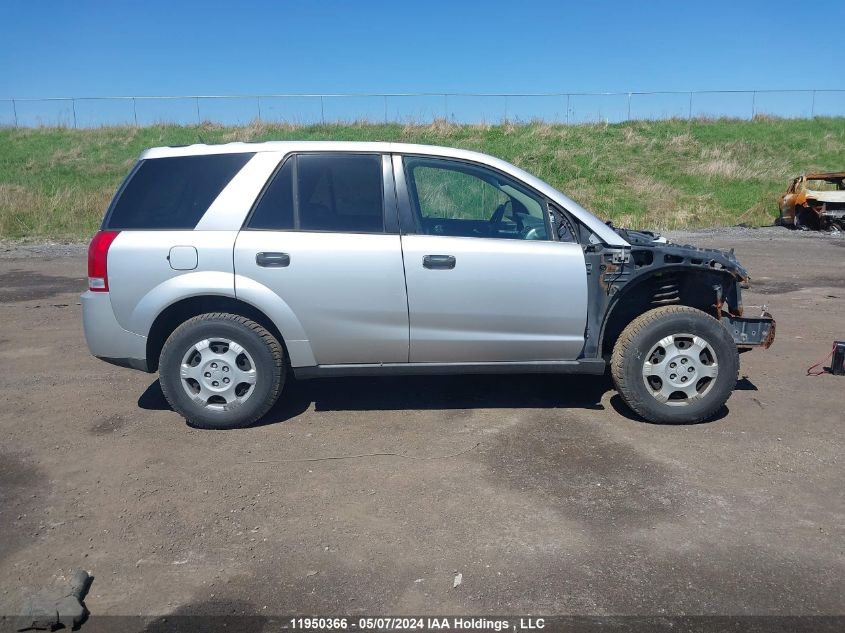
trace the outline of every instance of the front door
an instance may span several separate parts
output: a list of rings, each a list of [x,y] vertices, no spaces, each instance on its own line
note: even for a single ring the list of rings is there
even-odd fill
[[[515,362],[575,360],[583,348],[587,309],[587,288],[585,264],[581,245],[553,240],[545,199],[520,183],[487,167],[467,162],[428,157],[408,156],[394,160],[396,180],[404,178],[404,186],[415,225],[414,233],[402,235],[410,325],[410,362]]]

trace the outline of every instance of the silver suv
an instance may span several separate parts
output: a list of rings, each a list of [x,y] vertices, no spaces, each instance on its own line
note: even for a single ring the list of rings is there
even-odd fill
[[[670,244],[653,233],[625,231],[602,222],[559,191],[511,164],[480,153],[448,148],[387,143],[271,142],[155,148],[145,151],[116,194],[89,249],[89,289],[82,297],[85,336],[93,355],[116,364],[159,374],[162,391],[174,409],[196,426],[216,428],[245,427],[264,415],[281,394],[287,377],[447,373],[524,372],[604,374],[609,363],[616,389],[633,410],[652,422],[690,422],[705,419],[722,407],[736,383],[739,349],[771,345],[775,332],[770,314],[744,318],[739,288],[749,277],[731,253]]]

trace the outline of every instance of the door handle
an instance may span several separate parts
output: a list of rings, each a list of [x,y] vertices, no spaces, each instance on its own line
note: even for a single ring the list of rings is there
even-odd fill
[[[279,252],[260,252],[256,254],[256,263],[258,266],[272,268],[286,267],[290,265],[290,254]]]
[[[456,265],[456,257],[449,255],[425,255],[423,258],[423,267],[430,269],[454,269]]]

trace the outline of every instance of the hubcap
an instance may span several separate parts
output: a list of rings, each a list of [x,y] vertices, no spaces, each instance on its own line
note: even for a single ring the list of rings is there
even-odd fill
[[[718,373],[718,364],[716,355],[711,345],[702,337],[689,334],[674,334],[661,339],[646,355],[642,370],[643,379],[649,393],[659,402],[672,406],[686,406],[703,399],[712,388]]]
[[[254,362],[250,354],[237,342],[224,338],[202,339],[189,347],[182,360],[180,371],[181,383],[187,394],[198,404],[211,409],[228,410],[240,405],[253,394],[257,376]]]

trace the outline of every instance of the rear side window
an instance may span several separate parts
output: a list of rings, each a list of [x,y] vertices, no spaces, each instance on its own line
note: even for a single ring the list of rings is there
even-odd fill
[[[193,229],[215,199],[231,180],[255,154],[252,153],[223,154],[147,159],[142,161],[122,190],[107,217],[105,228],[112,229]]]
[[[383,211],[383,190],[381,156],[366,154],[302,154],[288,159],[274,177],[256,206],[247,226],[253,229],[378,233],[384,232]]]
[[[295,158],[288,158],[267,187],[260,199],[249,221],[249,227],[254,229],[277,230],[293,229],[294,223],[293,185],[292,175]]]

